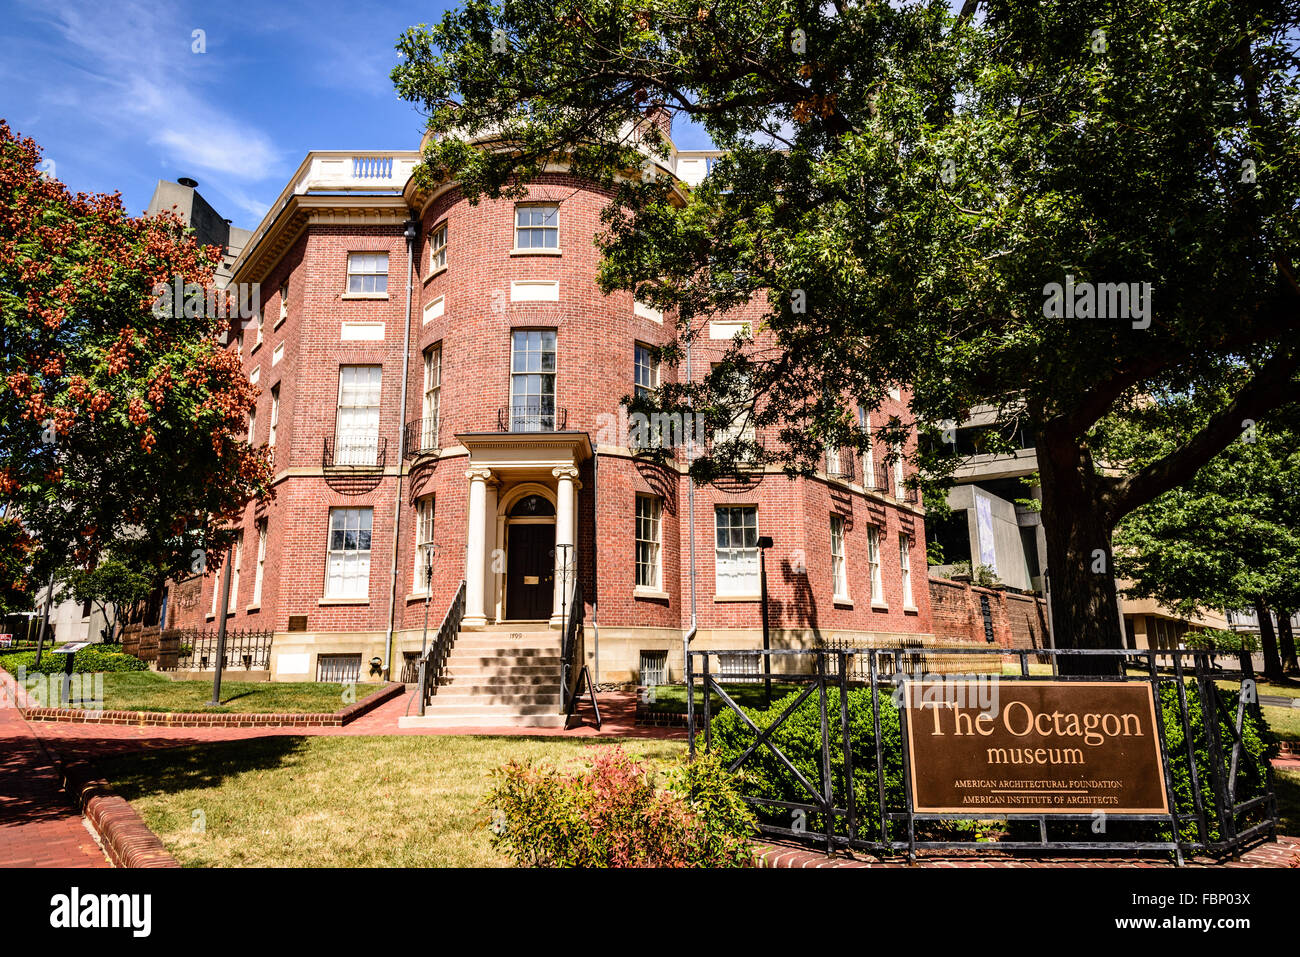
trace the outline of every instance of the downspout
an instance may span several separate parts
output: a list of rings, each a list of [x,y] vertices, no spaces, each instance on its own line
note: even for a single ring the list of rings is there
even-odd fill
[[[694,457],[694,421],[692,427],[684,430],[686,438],[688,472],[687,479],[690,595],[690,627],[683,637],[683,679],[685,683],[689,660],[690,644],[697,631],[697,605],[694,506],[695,497],[693,480],[688,473]],[[688,330],[686,349],[686,372],[688,384],[692,381],[691,340]]]
[[[592,612],[592,620],[594,644],[594,660],[593,665],[594,683],[598,688],[600,683],[599,648],[598,601],[599,593],[598,562],[598,548],[592,548],[593,569]],[[600,540],[597,533],[598,513],[598,454],[593,454],[592,496],[593,502],[593,544]]]
[[[409,379],[413,292],[413,253],[419,225],[415,219],[406,221],[404,233],[407,243],[408,260],[407,279],[406,317],[402,355],[402,369],[399,410],[399,418],[396,431],[398,455],[394,509],[393,536],[390,583],[390,601],[385,641],[384,664],[384,680],[390,680],[392,659],[398,577],[398,555],[401,538],[401,526],[404,478],[404,439]]]

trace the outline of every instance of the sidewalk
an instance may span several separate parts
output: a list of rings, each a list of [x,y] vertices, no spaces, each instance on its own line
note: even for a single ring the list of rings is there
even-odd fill
[[[61,786],[38,738],[15,707],[0,707],[0,867],[108,867],[109,863]]]

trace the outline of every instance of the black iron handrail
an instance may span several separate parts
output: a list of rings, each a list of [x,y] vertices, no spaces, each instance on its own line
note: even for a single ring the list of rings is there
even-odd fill
[[[328,437],[323,440],[322,470],[334,472],[382,472],[386,465],[386,437],[368,434],[363,436],[344,436],[340,442],[339,437]]]
[[[428,703],[436,693],[438,684],[461,624],[465,609],[466,581],[462,579],[434,638],[420,659],[418,668],[417,689],[420,703],[419,714],[424,715]]]
[[[404,427],[404,458],[410,459],[438,453],[441,448],[439,434],[439,419],[437,416],[412,419]]]
[[[564,431],[567,427],[567,409],[561,408],[544,409],[538,405],[530,403],[517,403],[497,410],[497,430],[505,433]]]
[[[567,611],[568,615],[562,645],[562,672],[560,689],[566,712],[570,712],[577,689],[578,678],[585,656],[584,629],[585,609],[580,581],[575,579]]]

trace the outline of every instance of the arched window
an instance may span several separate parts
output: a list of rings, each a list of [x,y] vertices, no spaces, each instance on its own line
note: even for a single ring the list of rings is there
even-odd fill
[[[510,517],[532,517],[555,516],[554,506],[543,496],[534,494],[523,497],[510,509]]]

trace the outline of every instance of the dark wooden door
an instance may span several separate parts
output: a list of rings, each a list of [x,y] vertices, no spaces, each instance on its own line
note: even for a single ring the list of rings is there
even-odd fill
[[[553,606],[555,525],[549,524],[513,524],[509,526],[506,591],[507,599],[506,618],[516,620],[537,620],[550,618]]]

